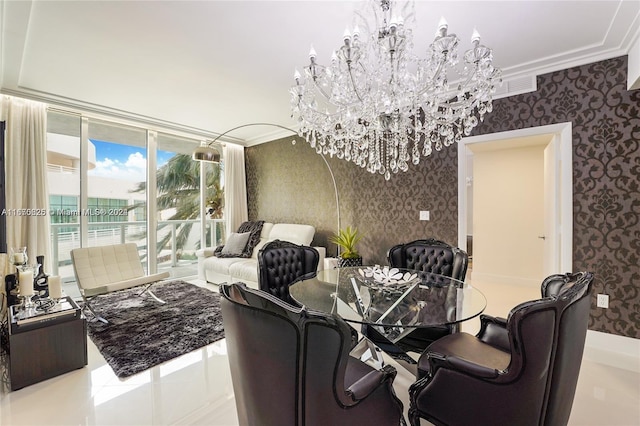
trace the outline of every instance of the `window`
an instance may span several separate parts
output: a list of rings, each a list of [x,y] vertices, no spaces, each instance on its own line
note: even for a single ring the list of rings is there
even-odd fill
[[[50,109],[48,115],[47,155],[53,250],[52,274],[59,275],[67,282],[74,280],[69,253],[75,247],[105,245],[126,242],[136,242],[142,255],[149,250],[148,263],[153,269],[171,269],[173,276],[196,275],[196,261],[195,251],[202,246],[216,245],[223,237],[223,220],[219,214],[215,220],[208,219],[205,230],[201,230],[200,211],[200,163],[191,160],[191,153],[200,143],[200,137],[179,136],[101,119],[97,119],[59,110]],[[207,181],[207,199],[223,196],[219,165],[206,165]],[[147,188],[147,168],[153,160],[158,185],[152,189]],[[147,223],[150,215],[158,225],[156,234],[150,239],[147,234]],[[147,207],[146,200],[148,189],[156,193],[156,205]],[[172,189],[167,186],[176,176],[183,181]],[[208,243],[201,244],[203,235]],[[186,266],[185,272],[175,271]]]

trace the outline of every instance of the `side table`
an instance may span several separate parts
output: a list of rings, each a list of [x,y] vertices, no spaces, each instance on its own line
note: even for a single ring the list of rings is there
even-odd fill
[[[54,309],[44,312],[38,312],[33,309],[21,310],[18,305],[10,307],[9,314],[9,366],[10,388],[13,391],[27,386],[85,366],[88,362],[87,351],[87,339],[86,320],[80,308],[70,297],[65,297]]]

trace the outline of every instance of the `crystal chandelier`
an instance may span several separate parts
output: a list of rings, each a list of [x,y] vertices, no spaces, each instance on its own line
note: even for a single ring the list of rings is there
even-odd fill
[[[309,54],[310,64],[304,67],[303,73],[295,72],[295,85],[290,89],[292,114],[299,122],[299,134],[318,152],[356,163],[370,172],[383,174],[388,181],[392,173],[408,170],[410,161],[417,166],[422,156],[429,156],[434,148],[439,150],[469,134],[487,112],[492,111],[492,95],[497,84],[501,83],[501,71],[493,66],[492,50],[481,44],[478,32],[473,30],[472,47],[464,53],[460,67],[457,49],[460,39],[454,34],[449,34],[447,22],[441,19],[433,42],[426,50],[426,59],[413,55],[413,36],[411,26],[415,20],[414,1],[370,0],[364,10],[355,13],[353,29],[344,31],[343,44],[332,54],[330,65],[322,66],[313,47]]]

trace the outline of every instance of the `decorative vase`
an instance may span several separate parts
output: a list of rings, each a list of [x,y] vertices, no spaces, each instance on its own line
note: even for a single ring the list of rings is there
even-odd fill
[[[37,266],[33,265],[24,265],[19,267],[18,276],[18,284],[19,296],[22,300],[22,304],[24,308],[29,308],[33,306],[32,298],[35,294],[34,287],[34,273],[37,269]]]
[[[339,268],[344,267],[349,267],[362,266],[362,257],[358,257],[356,258],[339,258],[338,262],[338,266]]]
[[[5,290],[7,297],[7,306],[18,305],[20,302],[18,294],[18,280],[17,282],[18,274],[9,274],[5,276]]]
[[[45,299],[49,297],[48,280],[48,275],[44,271],[44,255],[36,256],[38,269],[37,274],[34,278],[34,287],[36,294],[34,297],[36,299]]]
[[[17,268],[21,266],[26,265],[28,260],[27,251],[27,247],[18,247],[16,248],[11,248],[10,255],[10,263],[14,265]]]

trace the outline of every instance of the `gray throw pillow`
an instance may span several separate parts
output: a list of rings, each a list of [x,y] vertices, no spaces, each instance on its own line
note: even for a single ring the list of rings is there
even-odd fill
[[[245,233],[231,233],[226,242],[222,250],[222,254],[230,254],[239,255],[242,253],[246,246],[250,236],[250,231]]]

